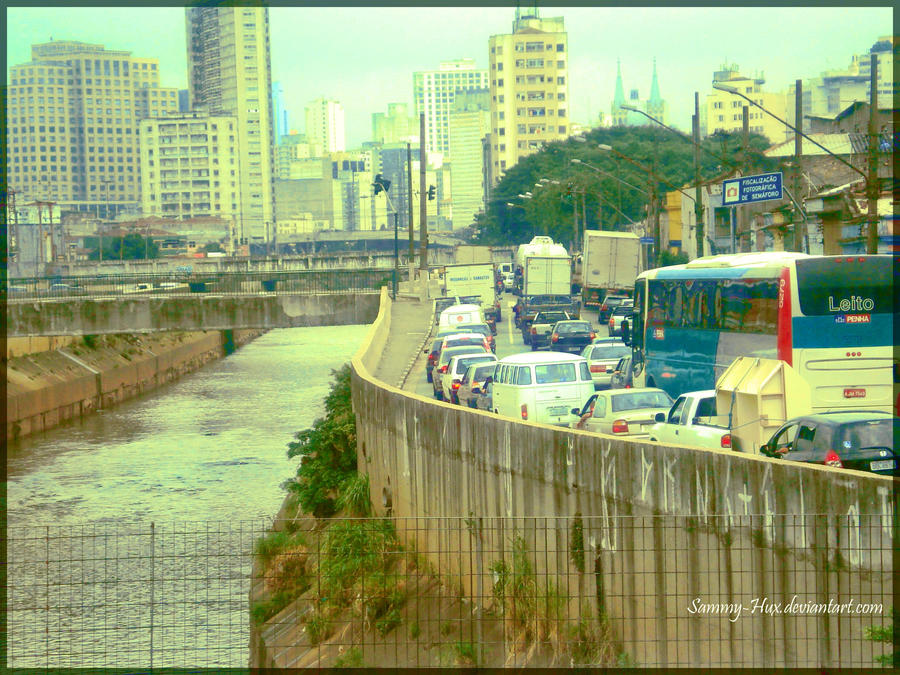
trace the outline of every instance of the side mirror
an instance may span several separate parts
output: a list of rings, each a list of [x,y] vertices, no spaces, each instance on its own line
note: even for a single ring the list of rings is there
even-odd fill
[[[656,422],[660,423],[664,423],[666,419],[666,415],[667,414],[659,412],[661,413],[656,413],[654,418]]]
[[[571,412],[572,415],[579,416],[581,415],[581,410],[578,408],[572,408],[570,412]]]
[[[474,394],[480,394],[481,392],[481,388],[477,387],[473,387],[471,391]]]

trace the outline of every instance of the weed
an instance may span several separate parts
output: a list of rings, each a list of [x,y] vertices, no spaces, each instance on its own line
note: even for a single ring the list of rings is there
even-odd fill
[[[97,348],[97,344],[98,336],[93,334],[86,334],[82,336],[83,343],[88,349],[93,349]]]
[[[580,512],[576,514],[571,527],[570,556],[573,564],[579,573],[584,573],[585,568],[584,547],[584,527]]]
[[[598,620],[592,616],[592,612],[588,606],[583,606],[578,622],[571,627],[569,633],[569,648],[575,666],[595,666],[608,665],[613,659],[613,651],[608,620],[604,617]]]
[[[365,664],[363,658],[362,652],[359,648],[353,647],[336,659],[333,667],[354,668],[364,668]]]
[[[257,626],[262,624],[277,614],[289,604],[294,599],[290,594],[281,592],[275,592],[267,600],[253,604],[250,612],[252,621]]]
[[[617,655],[616,662],[616,668],[635,668],[639,667],[639,663],[627,652],[621,652]]]
[[[473,666],[477,666],[477,654],[476,649],[473,643],[469,642],[458,641],[454,646],[454,649],[457,661],[459,665]]]
[[[365,517],[370,515],[371,509],[369,486],[369,478],[367,474],[352,473],[339,485],[336,507],[347,515],[357,517]]]
[[[393,528],[389,521],[379,519],[370,521],[341,521],[333,524],[325,534],[319,565],[322,592],[331,604],[338,606],[346,606],[352,597],[354,587],[358,581],[366,582],[366,576],[380,569],[383,574],[393,554],[399,551],[399,545],[395,538]],[[369,581],[366,589],[378,590],[379,584]]]
[[[311,645],[315,646],[325,640],[331,633],[333,627],[327,617],[322,613],[317,611],[305,620],[306,629]]]
[[[254,548],[254,554],[259,557],[260,562],[263,567],[267,567],[274,557],[288,549],[305,544],[302,535],[295,533],[289,533],[283,530],[278,531],[270,531],[256,541]]]
[[[421,634],[421,629],[418,623],[414,621],[410,626],[409,635],[410,640],[417,640]]]
[[[381,636],[384,636],[402,623],[402,617],[399,610],[395,608],[392,608],[382,617],[375,622],[375,627]]]
[[[454,627],[452,622],[448,620],[442,623],[440,627],[440,634],[445,637],[449,635],[449,634],[453,632]]]

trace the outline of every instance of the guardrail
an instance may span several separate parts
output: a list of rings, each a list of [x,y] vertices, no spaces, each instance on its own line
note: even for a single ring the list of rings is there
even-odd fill
[[[178,273],[81,276],[60,276],[36,278],[12,278],[4,281],[0,287],[0,294],[9,301],[43,299],[57,299],[78,297],[105,298],[112,296],[153,295],[188,295],[200,293],[223,295],[296,294],[306,295],[356,293],[378,293],[381,287],[391,285],[393,270],[374,269],[343,269],[258,272],[204,272],[187,275]]]

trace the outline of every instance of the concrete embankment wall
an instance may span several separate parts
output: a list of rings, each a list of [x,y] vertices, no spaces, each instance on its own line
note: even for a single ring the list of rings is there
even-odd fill
[[[260,330],[188,332],[116,336],[108,338],[95,338],[97,346],[89,347],[81,339],[64,341],[64,347],[50,340],[56,349],[12,357],[7,362],[7,439],[14,439],[55,427],[66,420],[86,415],[100,408],[105,408],[158,387],[223,356],[229,350],[246,343],[264,332]],[[31,345],[15,345],[13,349],[26,349],[42,346],[34,341]]]
[[[440,402],[400,390],[371,377],[390,327],[389,299],[382,297],[382,311],[353,362],[353,404],[357,422],[359,467],[369,474],[372,502],[380,514],[418,518],[415,531],[398,530],[422,551],[454,552],[432,562],[445,573],[460,575],[467,594],[490,598],[490,576],[476,574],[495,562],[490,556],[508,546],[509,529],[487,526],[476,536],[454,536],[441,518],[518,521],[534,555],[536,574],[581,575],[601,589],[594,600],[611,618],[615,639],[639,664],[660,666],[773,667],[874,666],[874,655],[884,651],[862,637],[865,625],[888,623],[884,616],[840,617],[824,612],[808,616],[756,613],[733,622],[727,612],[713,615],[686,612],[694,597],[705,603],[741,603],[748,608],[755,597],[788,604],[796,594],[799,601],[881,601],[889,613],[892,596],[895,497],[891,479],[870,474],[794,463],[726,451],[708,451],[626,440],[505,418]],[[530,517],[559,519],[560,536],[573,518],[584,518],[584,571],[575,570],[563,536],[549,542],[529,533],[527,522]]]

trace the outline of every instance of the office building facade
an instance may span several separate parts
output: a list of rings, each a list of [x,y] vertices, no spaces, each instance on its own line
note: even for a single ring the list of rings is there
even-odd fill
[[[474,59],[465,58],[457,60],[442,62],[437,70],[418,71],[413,74],[413,90],[415,106],[415,119],[419,120],[422,113],[425,117],[425,145],[427,153],[436,153],[449,154],[449,132],[450,114],[453,108],[455,98],[457,91],[467,91],[486,88],[488,84],[488,71],[476,67]]]
[[[346,150],[345,135],[345,120],[343,106],[337,101],[324,98],[319,98],[309,103],[305,109],[306,127],[306,136],[311,145],[320,149],[322,155],[334,152],[342,152]]]

